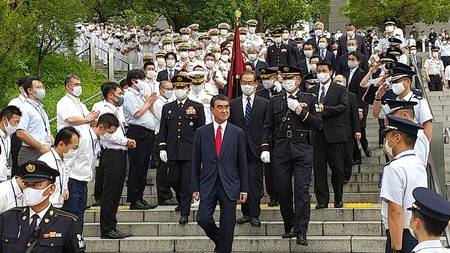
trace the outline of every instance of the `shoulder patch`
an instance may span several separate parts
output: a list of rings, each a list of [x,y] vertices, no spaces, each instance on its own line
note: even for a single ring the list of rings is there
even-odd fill
[[[55,208],[54,210],[53,208],[53,210],[56,215],[67,217],[73,219],[75,221],[79,220],[77,216],[67,212]]]

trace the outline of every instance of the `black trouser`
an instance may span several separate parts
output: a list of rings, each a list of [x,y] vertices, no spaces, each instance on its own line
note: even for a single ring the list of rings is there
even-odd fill
[[[343,150],[345,147],[345,143],[327,143],[323,131],[319,131],[315,136],[314,143],[314,190],[318,204],[328,205],[329,201],[329,190],[327,176],[327,163],[332,171],[331,181],[334,192],[334,202],[338,203],[342,202],[343,194],[344,170]]]
[[[440,75],[429,75],[430,81],[429,83],[428,81],[428,86],[430,91],[441,91],[443,90],[443,86],[442,79]]]
[[[181,215],[190,215],[190,209],[192,197],[191,180],[191,176],[192,160],[168,160],[169,171],[168,175],[171,180],[172,186],[176,193],[176,197],[179,204]]]
[[[129,162],[129,171],[127,185],[127,202],[135,202],[139,200],[143,200],[143,193],[145,189],[147,182],[147,175],[150,163],[150,160],[154,143],[154,131],[138,126],[130,125],[126,134],[128,138],[132,139],[136,141],[136,148],[128,150]]]
[[[352,137],[348,139],[347,143],[345,143],[344,156],[344,181],[349,181],[350,178],[352,174],[352,167],[354,150],[355,144],[357,148],[358,143],[353,137],[353,135],[350,136]]]
[[[269,196],[271,200],[278,200],[277,187],[277,186],[275,183],[275,172],[273,167],[271,163],[264,163],[263,166],[264,172],[264,176],[266,191]]]
[[[171,188],[168,177],[168,168],[167,163],[161,161],[159,154],[159,150],[156,146],[159,146],[155,140],[155,147],[156,152],[154,152],[154,153],[157,158],[158,165],[156,175],[156,176],[157,198],[159,203],[173,198],[173,194],[170,188]],[[155,139],[159,141],[159,136],[157,135]]]
[[[404,253],[408,253],[412,252],[412,251],[418,243],[417,239],[411,235],[409,229],[403,229],[402,243],[402,247],[401,252]],[[387,253],[391,253],[392,252],[390,235],[389,230],[386,230],[387,239],[386,244],[385,252]]]
[[[11,174],[11,178],[12,178],[17,175],[19,175],[19,172],[18,155],[22,145],[22,141],[17,136],[15,132],[11,137],[11,159],[12,163]]]
[[[273,165],[276,169],[276,183],[278,186],[280,209],[284,223],[285,232],[291,231],[292,227],[296,233],[307,232],[310,216],[310,197],[309,190],[311,179],[311,174],[313,162],[313,146],[306,144],[295,144],[302,152],[298,154],[292,154],[290,148],[285,149],[289,151],[282,154],[277,154],[275,149],[273,160]],[[294,192],[292,188],[292,179],[294,176]]]
[[[200,194],[200,203],[196,219],[199,226],[204,230],[206,234],[215,244],[219,253],[230,253],[232,249],[236,217],[236,201],[232,201],[227,195],[221,182],[220,175],[218,176],[211,193],[207,198],[203,198]],[[219,201],[220,209],[220,229],[216,224],[213,218],[217,203]]]
[[[442,60],[444,67],[444,71],[445,69],[449,64],[450,66],[450,56],[441,56],[441,60]]]
[[[103,170],[103,187],[101,200],[100,219],[100,225],[101,233],[104,234],[116,228],[117,222],[116,214],[120,201],[125,179],[125,175],[127,155],[125,150],[120,150],[104,149],[100,162],[100,166]]]
[[[243,215],[255,218],[259,218],[261,209],[260,208],[261,197],[263,196],[263,165],[260,158],[254,157],[250,150],[247,150],[247,157],[248,179],[249,189],[247,201],[242,204],[242,211]]]
[[[100,162],[99,163],[99,164],[95,169],[95,176],[94,195],[95,201],[100,202],[101,202],[101,200],[103,189],[103,184],[104,174],[103,169]],[[99,160],[100,161],[101,161],[104,151],[104,150],[102,147],[101,150]]]

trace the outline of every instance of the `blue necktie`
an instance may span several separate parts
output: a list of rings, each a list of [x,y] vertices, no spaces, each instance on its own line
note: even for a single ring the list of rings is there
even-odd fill
[[[248,124],[250,120],[252,115],[251,106],[251,98],[249,97],[247,97],[247,103],[246,105],[244,119],[245,117],[245,123]]]
[[[325,93],[325,86],[322,86],[321,89],[320,99],[320,103],[322,103],[323,105],[325,98],[326,94]]]

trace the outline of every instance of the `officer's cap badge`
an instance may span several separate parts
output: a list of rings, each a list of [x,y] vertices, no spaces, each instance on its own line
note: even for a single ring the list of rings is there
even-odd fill
[[[29,164],[26,166],[26,170],[31,173],[35,171],[35,165],[33,164]]]

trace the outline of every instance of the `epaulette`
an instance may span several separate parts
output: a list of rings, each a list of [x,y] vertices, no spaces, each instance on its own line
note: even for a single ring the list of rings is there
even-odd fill
[[[419,100],[423,99],[423,94],[420,90],[414,89],[412,89],[413,95],[415,98]]]
[[[51,210],[55,213],[55,217],[56,215],[68,217],[74,220],[75,221],[79,220],[77,219],[79,218],[75,215],[55,208],[55,209]]]
[[[12,208],[11,208],[5,211],[6,212],[10,211],[14,211],[25,212],[26,211],[26,207],[14,207]]]
[[[213,97],[214,95],[209,92],[210,91],[205,91],[204,93],[209,96]]]
[[[314,98],[315,98],[318,96],[314,93],[312,93],[302,92],[302,95],[306,95],[311,96]]]

